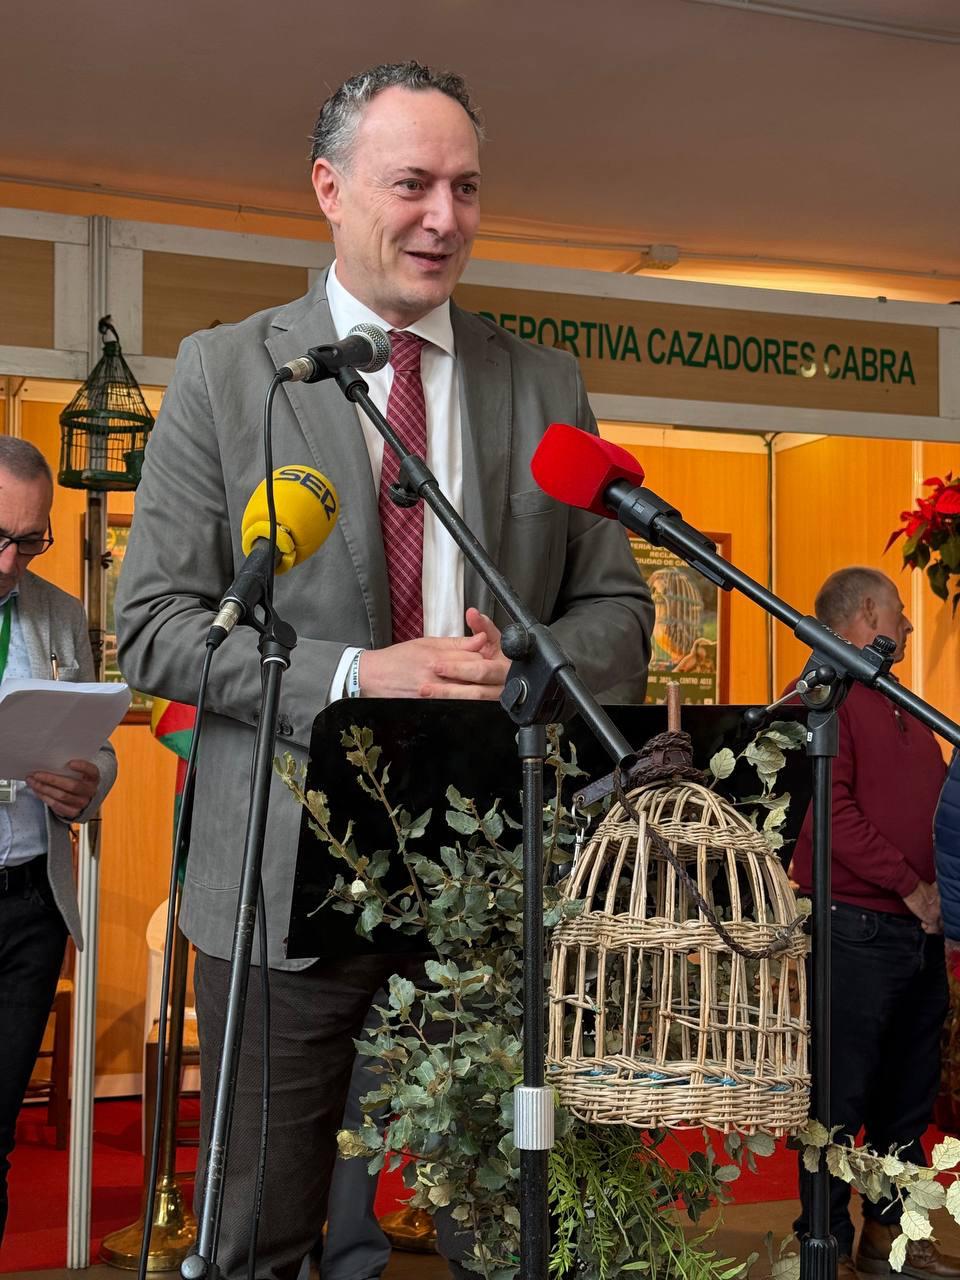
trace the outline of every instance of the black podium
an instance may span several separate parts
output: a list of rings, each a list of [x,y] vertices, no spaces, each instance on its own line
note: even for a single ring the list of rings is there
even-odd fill
[[[506,811],[519,821],[521,808],[514,727],[497,703],[373,699],[340,701],[323,710],[313,724],[306,788],[323,791],[328,798],[333,829],[340,833],[352,819],[356,846],[361,855],[394,848],[393,832],[383,807],[358,786],[358,771],[347,759],[340,735],[354,725],[369,728],[382,753],[380,765],[390,763],[389,799],[417,815],[431,807],[431,822],[415,850],[427,858],[454,837],[444,821],[446,790],[451,784],[483,810],[499,796]],[[328,851],[309,826],[305,809],[302,821],[287,944],[289,958],[425,949],[425,939],[379,926],[370,942],[356,934],[356,914],[337,911],[324,903],[337,875],[348,875],[347,865]],[[712,755],[725,746],[738,753],[757,732],[743,723],[744,706],[684,706],[681,727],[692,736],[695,764],[705,770]],[[791,802],[783,832],[786,858],[802,822],[810,796],[809,764],[802,750],[787,752],[787,763],[778,778],[777,791],[791,794]],[[667,710],[661,705],[608,707],[615,724],[635,748],[667,728]],[[588,729],[577,718],[564,727],[564,742],[573,742],[584,778],[567,787],[568,802],[578,784],[607,773],[610,762]],[[741,760],[734,774],[716,785],[719,793],[736,800],[756,794],[760,785],[756,772]],[[386,874],[385,887],[392,890],[407,882],[403,865]],[[784,708],[779,718],[789,720],[805,716],[804,708]]]

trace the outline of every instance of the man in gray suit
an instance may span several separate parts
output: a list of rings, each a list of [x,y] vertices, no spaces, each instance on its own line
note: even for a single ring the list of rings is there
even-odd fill
[[[92,761],[71,760],[66,774],[34,772],[24,781],[0,780],[0,1124],[0,1242],[7,1217],[7,1175],[17,1119],[52,1006],[68,933],[83,947],[71,854],[70,824],[92,817],[115,780],[116,762],[112,748],[106,743]],[[29,562],[51,546],[50,513],[53,495],[52,475],[42,454],[26,440],[0,436],[0,679],[34,678],[88,681],[95,677],[85,617],[79,601],[26,570]]]
[[[651,599],[619,526],[548,499],[531,480],[529,461],[547,425],[561,419],[596,431],[576,362],[567,354],[529,344],[451,304],[450,296],[466,264],[479,221],[479,121],[460,78],[411,64],[377,67],[346,82],[323,106],[313,138],[313,186],[333,234],[337,262],[302,300],[186,339],[147,453],[118,599],[120,665],[134,686],[177,700],[195,701],[203,643],[217,603],[241,561],[240,517],[262,475],[261,408],[265,390],[279,365],[367,320],[395,333],[394,348],[418,338],[428,460],[449,497],[531,609],[549,624],[590,688],[642,701],[652,619]],[[400,603],[396,546],[378,509],[383,447],[333,383],[287,385],[276,401],[273,422],[274,464],[309,463],[324,472],[340,491],[340,522],[320,552],[276,583],[276,606],[300,636],[282,690],[279,747],[303,758],[318,709],[341,696],[498,699],[508,665],[499,647],[502,617],[488,591],[427,513],[415,550],[416,601]],[[353,1051],[371,997],[388,975],[410,965],[410,957],[379,955],[316,961],[286,959],[283,942],[290,911],[300,813],[275,779],[266,836],[264,878],[272,1001],[273,1097],[258,1276],[293,1280],[322,1222]],[[220,1045],[247,807],[249,763],[261,692],[256,637],[241,627],[219,651],[210,679],[182,925],[198,949],[196,984],[207,1126]],[[258,1130],[259,983],[251,983],[218,1263],[228,1280],[244,1274]],[[373,398],[394,414],[393,392],[402,375],[389,368],[368,377]]]

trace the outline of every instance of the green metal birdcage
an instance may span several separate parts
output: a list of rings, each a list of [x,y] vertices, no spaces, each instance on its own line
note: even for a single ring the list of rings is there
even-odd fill
[[[139,483],[145,446],[154,420],[135,377],[123,357],[118,335],[108,316],[103,316],[98,325],[103,343],[103,355],[77,393],[60,415],[61,447],[58,481],[66,487],[89,490],[114,490],[135,489]]]

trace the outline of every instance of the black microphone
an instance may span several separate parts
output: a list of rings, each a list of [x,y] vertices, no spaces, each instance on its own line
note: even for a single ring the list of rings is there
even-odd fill
[[[390,358],[391,346],[388,334],[378,326],[365,322],[353,327],[345,338],[333,344],[310,348],[306,355],[285,363],[278,371],[279,382],[301,381],[311,383],[334,377],[341,368],[351,368],[361,372],[375,372],[385,367]]]

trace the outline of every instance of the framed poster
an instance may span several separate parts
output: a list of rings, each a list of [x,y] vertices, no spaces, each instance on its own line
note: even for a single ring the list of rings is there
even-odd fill
[[[127,545],[132,516],[107,513],[106,550],[109,560],[106,568],[104,593],[105,627],[103,641],[103,680],[107,682],[122,682],[124,678],[119,668],[117,660],[117,642],[115,618],[115,600],[117,584]],[[131,703],[122,723],[149,723],[152,705],[152,697],[131,689]],[[85,517],[83,517],[82,539],[81,546],[86,544]]]
[[[686,704],[717,705],[728,701],[729,677],[727,655],[728,603],[725,592],[666,548],[653,546],[638,536],[630,535],[630,542],[636,560],[650,588],[656,610],[646,702],[665,703],[667,682],[676,681],[681,686],[681,701]],[[719,553],[729,560],[731,539],[729,534],[707,533]]]

